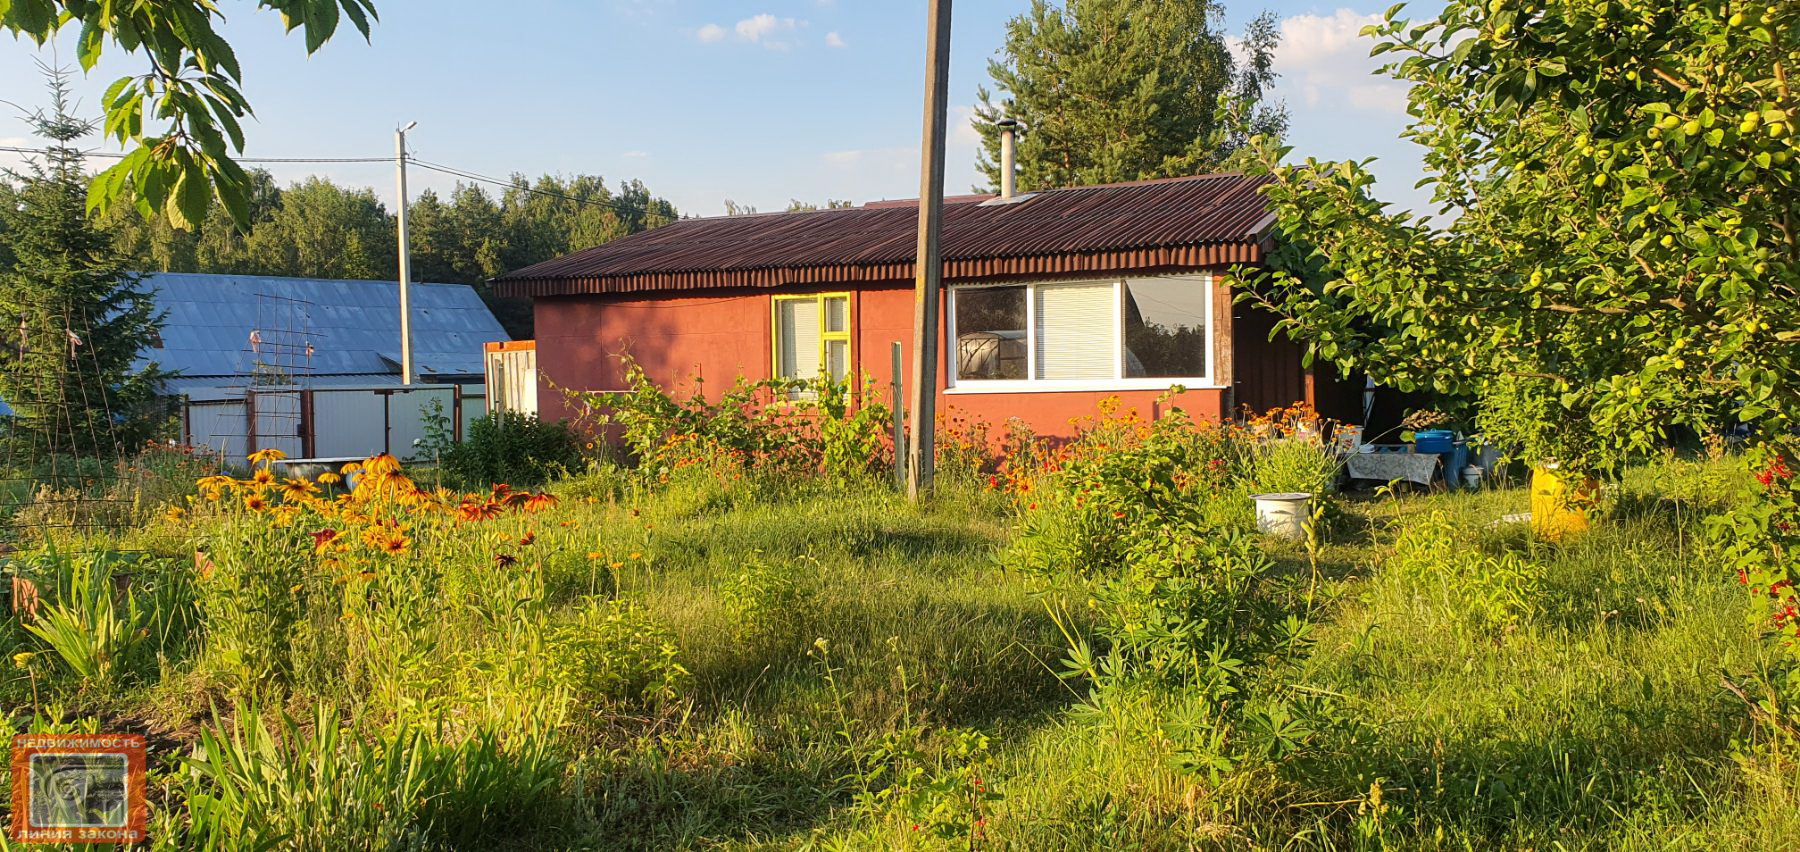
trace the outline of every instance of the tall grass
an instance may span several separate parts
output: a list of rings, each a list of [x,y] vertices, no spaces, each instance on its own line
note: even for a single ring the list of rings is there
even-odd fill
[[[237,506],[204,510],[185,526],[207,549],[191,579],[201,615],[195,652],[138,653],[115,689],[84,689],[72,674],[37,684],[73,719],[155,734],[158,843],[193,848],[1170,848],[1403,849],[1783,848],[1799,820],[1800,755],[1719,682],[1754,684],[1778,659],[1747,627],[1743,592],[1709,562],[1698,529],[1722,504],[1718,464],[1669,458],[1628,474],[1595,532],[1559,547],[1536,543],[1502,517],[1525,510],[1527,494],[1509,489],[1337,503],[1346,517],[1322,530],[1315,562],[1251,532],[1245,496],[1254,488],[1301,488],[1271,471],[1318,471],[1310,458],[1268,468],[1217,434],[1139,432],[1098,433],[1045,469],[962,473],[922,505],[907,502],[882,481],[824,482],[755,469],[671,468],[653,480],[610,466],[552,486],[558,502],[459,519],[460,494],[403,508],[302,509],[284,524]],[[407,539],[399,553],[319,546],[318,531],[372,528]],[[15,619],[0,637],[55,657]],[[26,673],[15,671],[7,700],[24,695]]]
[[[364,850],[529,847],[555,835],[555,809],[564,780],[565,761],[542,736],[525,735],[515,747],[505,748],[496,734],[483,730],[459,738],[417,728],[365,738],[342,726],[332,710],[321,705],[304,726],[285,714],[270,725],[254,705],[237,708],[234,722],[203,731],[175,786],[189,814],[184,847],[202,849]]]

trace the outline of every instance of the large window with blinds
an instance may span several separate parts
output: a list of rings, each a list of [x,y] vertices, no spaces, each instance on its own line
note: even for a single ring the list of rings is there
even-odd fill
[[[968,285],[951,287],[948,314],[952,387],[968,391],[1163,388],[1176,384],[1203,385],[1210,383],[1212,284],[1210,276],[1201,274],[1089,281],[990,286]]]
[[[849,323],[849,297],[844,292],[801,296],[776,296],[773,300],[773,365],[775,377],[783,379],[810,380],[824,374],[838,381],[846,380],[851,368],[851,339]]]

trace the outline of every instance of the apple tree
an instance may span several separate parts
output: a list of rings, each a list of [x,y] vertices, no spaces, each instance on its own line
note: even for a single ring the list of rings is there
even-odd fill
[[[252,182],[233,157],[245,147],[241,122],[252,110],[241,91],[242,68],[231,46],[216,30],[226,13],[214,0],[0,0],[0,27],[41,46],[70,28],[77,31],[77,57],[83,71],[91,71],[108,48],[142,58],[145,72],[117,79],[103,95],[104,134],[128,148],[126,156],[90,183],[88,209],[101,212],[120,199],[132,199],[147,219],[161,212],[178,228],[188,229],[201,221],[215,196],[241,228],[247,224]],[[376,14],[372,0],[258,0],[256,7],[279,13],[287,30],[301,30],[308,53],[316,52],[346,19],[367,39]]]
[[[1369,30],[1377,53],[1395,57],[1383,71],[1410,85],[1407,138],[1421,146],[1434,199],[1452,219],[1441,226],[1374,201],[1367,163],[1284,163],[1287,150],[1265,142],[1255,152],[1275,210],[1278,247],[1268,270],[1246,273],[1246,298],[1267,305],[1314,357],[1368,371],[1380,383],[1478,398],[1482,431],[1535,462],[1603,474],[1662,442],[1673,427],[1746,426],[1755,437],[1753,498],[1718,523],[1723,554],[1789,635],[1799,633],[1800,514],[1790,482],[1800,387],[1800,84],[1800,4],[1740,0],[1452,0],[1432,21],[1399,20],[1397,6]]]

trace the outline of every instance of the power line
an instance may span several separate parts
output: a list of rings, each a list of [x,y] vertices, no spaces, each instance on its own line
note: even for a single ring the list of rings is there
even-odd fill
[[[275,157],[263,158],[241,158],[234,158],[236,162],[245,163],[390,163],[394,161],[394,157],[358,158],[279,158]],[[0,152],[28,154],[51,154],[55,149],[49,148],[32,148],[12,146],[0,146]],[[127,154],[94,150],[75,152],[82,156],[109,159],[122,159]]]
[[[410,156],[407,162],[418,167],[469,180],[488,183],[493,185],[579,204],[599,206],[611,209],[616,212],[641,213],[647,216],[657,212],[649,206],[654,200],[647,202],[644,208],[638,209],[623,207],[619,202],[579,197],[535,188],[522,181],[504,180],[418,159]]]
[[[421,168],[461,178],[578,204],[604,207],[616,212],[649,215],[659,212],[651,207],[649,202],[642,208],[632,208],[615,201],[579,197],[536,188],[522,181],[504,180],[410,157],[408,162]],[[395,157],[308,158],[304,157],[271,158],[234,158],[236,162],[253,164],[266,163],[394,163]],[[13,146],[0,146],[0,152],[28,154],[52,154],[53,148],[33,148]],[[120,159],[127,155],[122,153],[98,151],[77,151],[81,156],[111,159]]]

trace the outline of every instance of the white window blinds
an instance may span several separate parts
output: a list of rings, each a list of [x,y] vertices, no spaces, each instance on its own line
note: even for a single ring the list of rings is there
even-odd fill
[[[808,380],[818,376],[820,366],[821,344],[820,311],[818,303],[812,299],[798,300],[777,300],[777,309],[779,326],[777,336],[780,378]]]
[[[1037,378],[1049,380],[1104,380],[1118,376],[1117,317],[1117,290],[1113,282],[1060,285],[1041,285],[1035,288],[1034,300],[1036,333],[1035,347]]]

